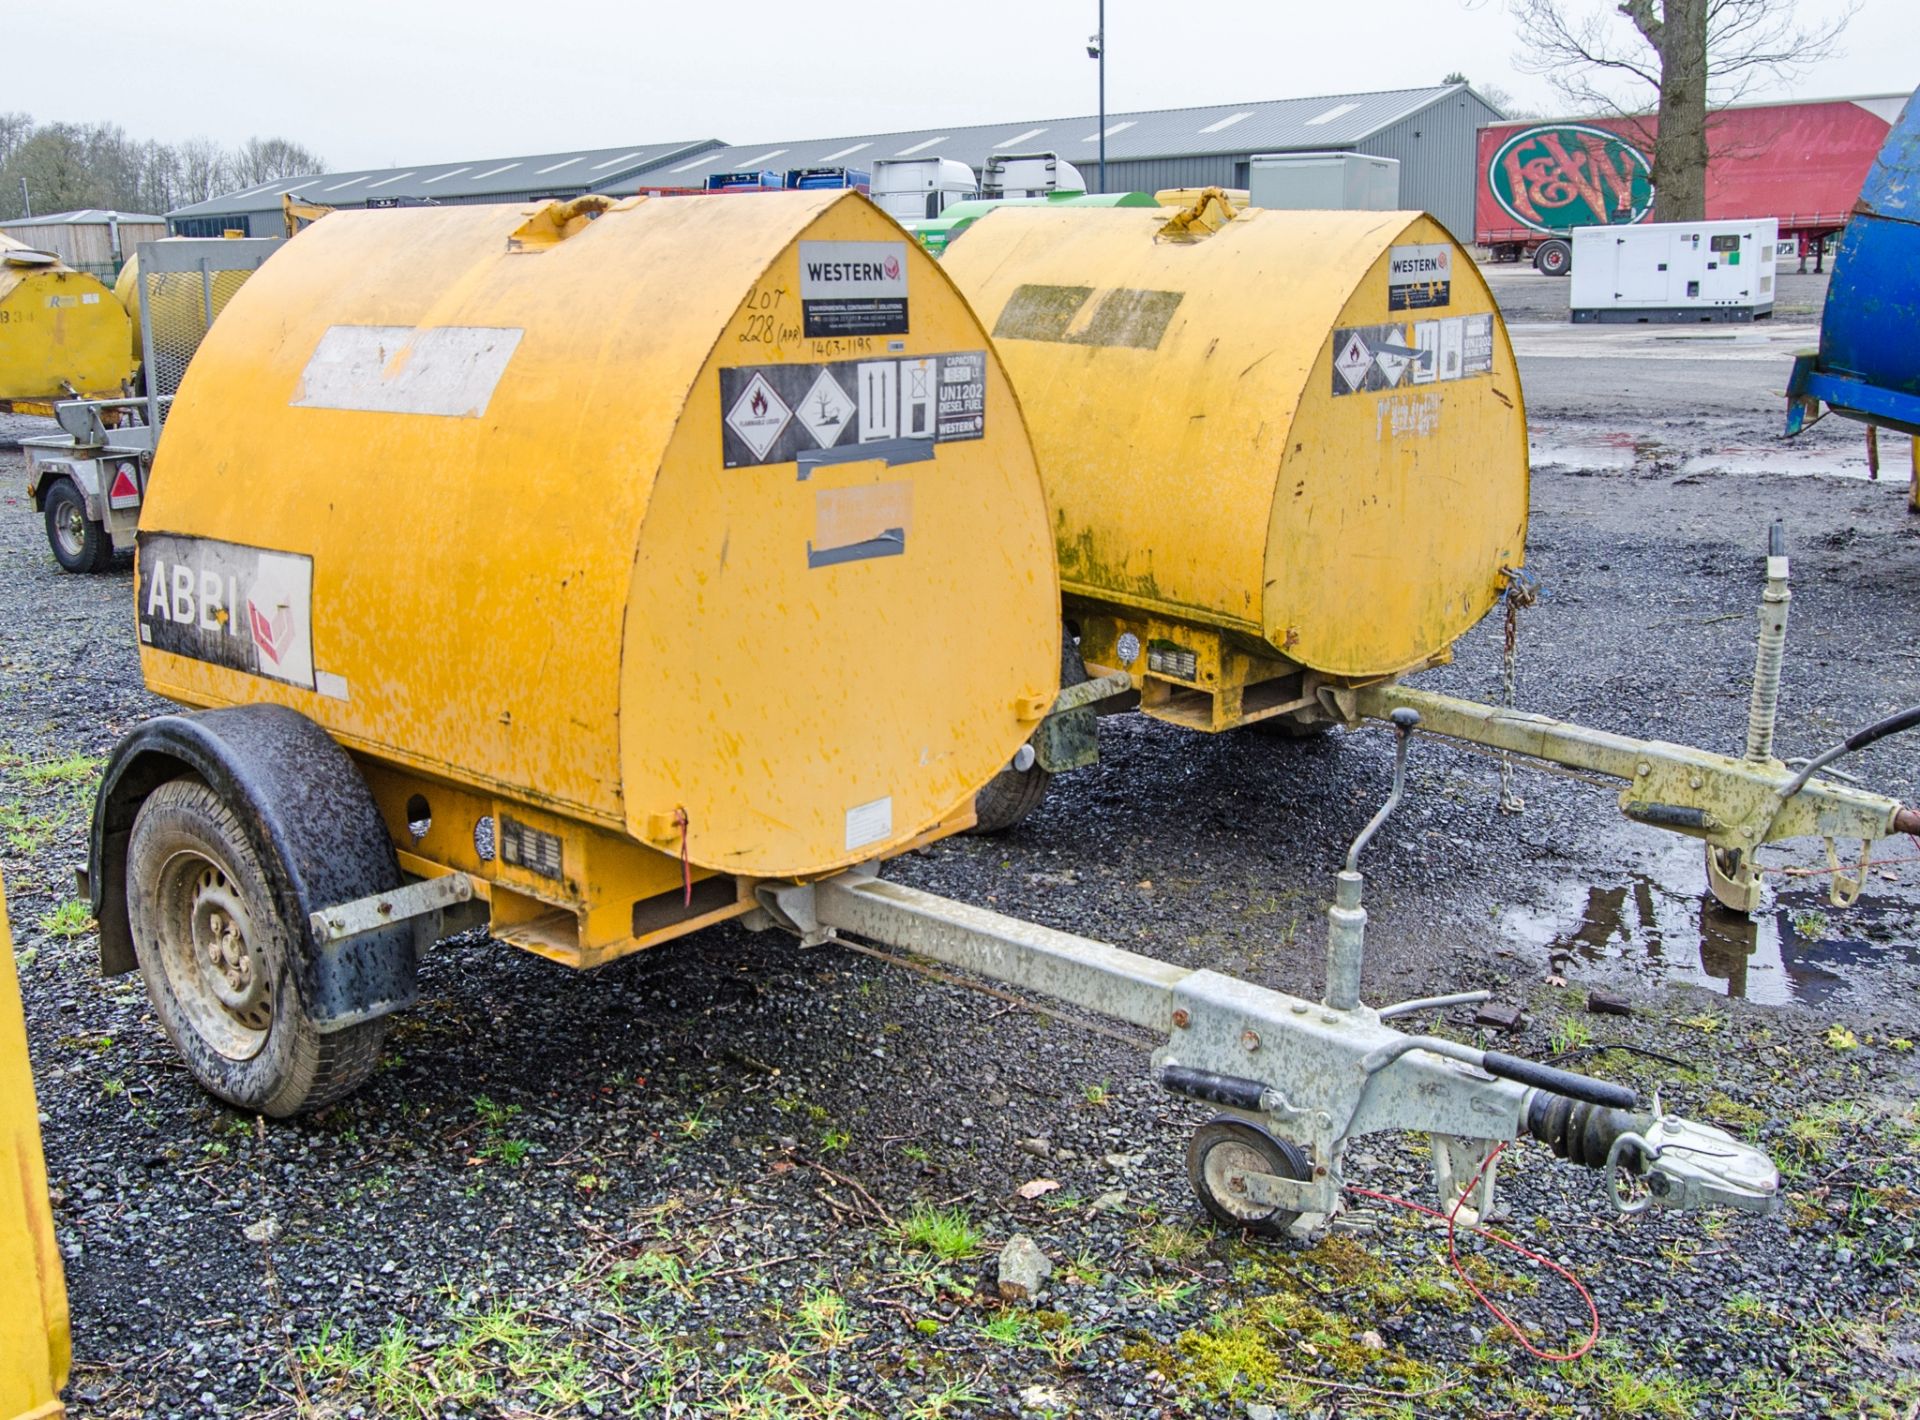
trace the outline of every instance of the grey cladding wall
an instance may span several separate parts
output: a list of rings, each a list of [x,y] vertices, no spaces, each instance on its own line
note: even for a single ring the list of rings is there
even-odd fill
[[[1357,151],[1400,161],[1400,201],[1402,208],[1426,210],[1436,216],[1462,244],[1471,244],[1473,237],[1474,170],[1478,127],[1501,118],[1501,114],[1467,90],[1461,90],[1355,145]]]

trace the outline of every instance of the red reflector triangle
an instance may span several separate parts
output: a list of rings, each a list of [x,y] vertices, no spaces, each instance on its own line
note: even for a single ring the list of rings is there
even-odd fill
[[[109,494],[110,500],[131,499],[137,500],[140,496],[140,491],[132,475],[123,468],[116,475]]]

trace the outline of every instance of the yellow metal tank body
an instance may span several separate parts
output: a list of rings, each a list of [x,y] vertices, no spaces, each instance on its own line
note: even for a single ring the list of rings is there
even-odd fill
[[[45,401],[68,397],[71,392],[93,397],[118,395],[131,372],[127,315],[102,282],[0,234],[0,403]]]
[[[55,1236],[28,1054],[24,1019],[7,918],[4,890],[0,885],[0,1420],[41,1420],[63,1414],[59,1393],[66,1383],[70,1359],[69,1322],[62,1263]]]
[[[163,273],[158,277],[151,302],[157,343],[161,347],[190,352],[198,345],[208,324],[206,284],[199,273]],[[129,316],[132,358],[136,366],[144,359],[142,327],[144,317],[138,253],[123,266],[112,292]],[[212,314],[217,317],[235,292],[251,277],[252,270],[220,270],[211,274]],[[162,238],[167,241],[191,239]]]
[[[1144,676],[1143,706],[1206,729],[1222,729],[1284,704],[1306,673],[1349,681],[1393,676],[1439,659],[1501,594],[1504,568],[1521,565],[1528,512],[1527,440],[1520,384],[1506,331],[1475,264],[1433,218],[1408,212],[1230,212],[1216,203],[1186,222],[1163,211],[1008,208],[983,219],[943,260],[992,333],[1028,419],[1054,519],[1062,587],[1090,664]]]
[[[681,899],[681,867],[749,878],[822,874],[967,825],[972,792],[1010,759],[1050,704],[1059,682],[1058,592],[1040,480],[1016,400],[983,330],[944,272],[860,194],[827,192],[729,196],[341,212],[303,232],[240,290],[192,362],[167,425],[142,518],[136,587],[144,674],[153,690],[194,706],[279,701],[318,721],[360,760],[409,868],[429,859],[576,913],[584,935],[554,945],[530,929],[520,943],[577,962],[644,934],[639,888]],[[405,775],[434,781],[432,828],[399,807]],[[498,829],[498,858],[475,851],[480,816]],[[598,831],[576,870],[569,836],[582,824]],[[495,930],[513,927],[495,891]],[[620,856],[645,843],[647,864]]]

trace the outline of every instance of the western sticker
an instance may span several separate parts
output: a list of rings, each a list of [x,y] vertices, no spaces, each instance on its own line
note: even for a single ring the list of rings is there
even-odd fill
[[[482,417],[524,333],[520,328],[359,326],[335,325],[324,331],[296,384],[290,404],[297,407],[448,417]]]
[[[831,462],[867,455],[856,452],[859,446],[885,447],[889,463],[931,456],[934,444],[984,438],[986,406],[986,352],[969,351],[927,356],[723,368],[719,371],[723,466],[741,468],[805,460]]]
[[[313,689],[315,684],[311,611],[312,558],[201,538],[139,532],[138,536],[138,624],[140,641],[154,649]]]
[[[1449,305],[1453,248],[1446,244],[1423,244],[1390,247],[1388,278],[1388,310],[1393,311],[1426,309]]]
[[[1490,374],[1493,366],[1493,318],[1490,312],[1403,323],[1336,329],[1330,338],[1331,390],[1336,397],[1359,392],[1372,393]]]
[[[906,242],[802,241],[798,244],[803,333],[808,338],[902,334],[908,332],[908,272]]]

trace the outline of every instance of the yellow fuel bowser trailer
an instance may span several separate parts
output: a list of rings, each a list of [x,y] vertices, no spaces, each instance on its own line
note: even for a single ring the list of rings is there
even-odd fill
[[[1751,851],[1764,842],[1804,835],[1871,840],[1920,826],[1920,814],[1823,780],[1808,786],[1770,754],[1786,605],[1785,548],[1774,548],[1746,760],[1624,737],[1401,686],[1399,678],[1449,660],[1454,643],[1496,605],[1525,562],[1529,466],[1524,401],[1514,355],[1492,295],[1469,255],[1424,213],[1241,210],[1213,190],[1182,210],[1011,208],[985,216],[942,259],[989,329],[1026,412],[1051,510],[1065,611],[1085,667],[1069,661],[1071,714],[1086,716],[1101,697],[1135,693],[1145,714],[1209,733],[1256,725],[1294,734],[1414,707],[1427,729],[1624,780],[1622,808],[1631,818],[1705,839],[1713,891],[1731,906],[1750,911],[1759,889]],[[1082,738],[1061,734],[1052,716],[1033,748],[981,795],[981,825],[1006,826],[1037,804],[1050,770],[1086,762]],[[1841,898],[1860,887],[1835,875]]]
[[[108,972],[140,969],[157,1016],[202,1085],[237,1106],[283,1116],[336,1100],[370,1073],[390,1013],[414,1001],[417,954],[456,924],[484,919],[503,941],[584,968],[733,917],[821,942],[840,932],[904,948],[1128,1020],[1165,1037],[1159,1079],[1230,1114],[1193,1137],[1188,1168],[1205,1205],[1242,1227],[1312,1227],[1336,1210],[1347,1138],[1392,1127],[1433,1135],[1440,1196],[1458,1201],[1498,1142],[1524,1132],[1615,1177],[1636,1173],[1664,1204],[1770,1207],[1778,1182],[1767,1156],[1707,1128],[1646,1112],[1627,1088],[1394,1029],[1360,1000],[1359,872],[1346,872],[1327,1000],[1320,1005],[956,903],[879,877],[882,860],[971,823],[974,792],[1017,753],[1056,700],[1062,644],[1049,518],[1022,413],[985,333],[942,269],[859,193],[804,190],[743,202],[724,196],[337,213],[302,234],[237,292],[190,367],[171,416],[137,540],[136,618],[147,685],[192,710],[141,725],[113,753],[96,802],[87,882]]]
[[[59,1395],[66,1383],[70,1358],[69,1321],[62,1262],[54,1232],[22,1008],[3,888],[0,884],[0,1420],[49,1420],[64,1413]]]
[[[0,234],[0,409],[22,406],[37,410],[65,397],[118,395],[133,373],[128,317],[110,290],[97,279],[69,267],[50,254],[37,251]]]

